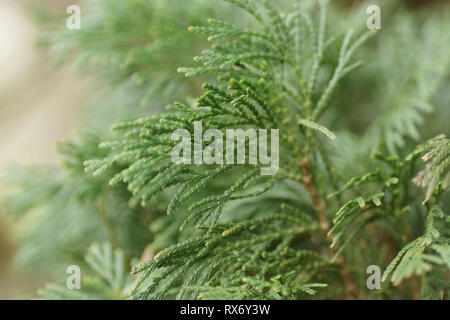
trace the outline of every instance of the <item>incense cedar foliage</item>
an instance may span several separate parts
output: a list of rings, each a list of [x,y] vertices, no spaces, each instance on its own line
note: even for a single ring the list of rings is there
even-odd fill
[[[59,144],[67,171],[13,173],[10,181],[27,192],[7,197],[8,209],[20,217],[35,215],[40,222],[25,234],[18,256],[25,267],[49,257],[42,269],[56,269],[65,263],[59,257],[62,252],[81,265],[84,273],[81,291],[66,290],[62,285],[50,285],[39,292],[41,298],[226,299],[306,299],[311,298],[448,299],[450,258],[449,172],[448,107],[448,65],[450,53],[446,6],[440,13],[430,11],[413,13],[396,4],[382,7],[384,26],[378,33],[365,28],[365,5],[348,10],[326,1],[227,0],[223,10],[212,11],[211,1],[178,2],[150,0],[98,1],[97,7],[85,12],[89,23],[76,33],[51,31],[43,40],[48,46],[79,49],[85,65],[102,71],[98,81],[108,84],[106,91],[116,95],[115,120],[111,134],[108,121],[88,116],[111,113],[108,98],[95,99],[96,105],[87,109],[87,121],[79,142]],[[170,155],[177,142],[170,139],[173,131],[186,128],[194,137],[194,122],[201,122],[203,129],[279,129],[280,168],[274,176],[260,175],[262,165],[247,163],[238,165],[174,164]],[[384,272],[382,289],[371,291],[366,287],[368,265],[378,265]],[[178,56],[189,65],[186,55],[206,47],[190,66],[177,68],[186,80],[174,72]],[[167,97],[159,95],[170,87],[181,100],[171,103],[165,112],[159,112]],[[180,22],[200,21],[187,30]],[[214,15],[205,24],[205,11]],[[201,90],[196,82],[199,78],[205,81]],[[129,103],[140,104],[145,108],[137,109]],[[212,142],[203,140],[203,150]],[[440,127],[439,118],[448,118]]]

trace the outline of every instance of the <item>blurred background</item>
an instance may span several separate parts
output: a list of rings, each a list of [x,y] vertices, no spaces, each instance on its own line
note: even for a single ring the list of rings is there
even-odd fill
[[[68,138],[76,127],[77,109],[83,99],[83,86],[86,82],[68,68],[55,68],[55,60],[50,57],[46,51],[37,49],[35,44],[38,31],[25,9],[27,1],[2,0],[0,4],[0,70],[2,70],[0,80],[0,166],[12,162],[22,164],[45,164],[57,162],[54,144],[55,140]],[[63,12],[72,1],[42,1],[41,2],[57,7]]]
[[[0,2],[0,162],[0,171],[12,166],[31,165],[35,166],[56,164],[61,161],[55,149],[55,142],[72,138],[75,132],[80,107],[85,100],[86,78],[75,72],[70,66],[56,67],[55,62],[45,50],[39,50],[36,46],[38,28],[32,21],[28,8],[31,1],[4,0]],[[40,284],[34,279],[28,279],[22,274],[16,273],[10,263],[14,253],[13,229],[11,223],[0,206],[0,299],[31,296]],[[34,4],[50,5],[64,13],[68,5],[75,1],[50,0],[32,0]]]

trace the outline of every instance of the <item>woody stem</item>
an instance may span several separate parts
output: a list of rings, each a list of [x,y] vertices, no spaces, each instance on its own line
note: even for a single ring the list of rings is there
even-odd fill
[[[311,197],[313,201],[313,205],[319,216],[320,227],[321,231],[330,242],[332,239],[331,235],[329,235],[330,228],[330,224],[326,212],[326,204],[320,200],[319,196],[315,187],[313,183],[313,177],[311,173],[310,166],[310,161],[307,157],[303,158],[301,163],[304,170],[303,180],[303,184],[307,190]],[[352,280],[350,271],[348,269],[345,264],[344,258],[341,254],[336,261],[336,262],[339,267],[342,278],[346,287],[354,299],[360,299],[360,295],[357,287]],[[332,249],[335,255],[338,252],[339,248],[336,244]]]

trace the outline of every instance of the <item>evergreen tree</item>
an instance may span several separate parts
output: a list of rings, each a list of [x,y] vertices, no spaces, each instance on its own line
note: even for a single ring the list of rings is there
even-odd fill
[[[59,150],[65,157],[64,168],[22,170],[12,173],[7,183],[18,186],[20,191],[6,197],[7,208],[21,220],[35,222],[25,232],[18,255],[19,263],[35,271],[61,270],[61,266],[78,263],[89,277],[83,277],[82,290],[68,290],[62,280],[39,291],[39,297],[57,299],[186,299],[327,299],[331,298],[378,299],[448,299],[450,258],[449,172],[448,107],[449,59],[448,8],[411,11],[399,3],[382,4],[383,28],[377,32],[366,28],[366,2],[347,9],[331,1],[207,0],[185,1],[150,0],[84,1],[81,30],[62,30],[60,18],[43,24],[42,43],[69,60],[73,54],[84,71],[98,72],[101,89],[86,108],[79,142],[59,143]],[[237,150],[204,139],[200,146],[195,138],[198,123],[204,132],[212,128],[225,135],[228,129],[279,130],[279,168],[273,176],[260,174],[266,165],[252,161],[250,141],[245,141],[245,163],[208,164],[174,163],[171,156],[178,143],[171,138],[174,131],[183,128],[191,137],[190,151],[215,149],[215,156],[228,157]],[[367,289],[367,266],[376,265],[383,269],[381,290]],[[268,154],[276,152],[269,142]]]

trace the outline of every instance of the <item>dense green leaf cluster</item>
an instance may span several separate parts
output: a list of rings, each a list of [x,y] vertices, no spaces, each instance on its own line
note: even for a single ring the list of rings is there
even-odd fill
[[[65,172],[40,173],[38,180],[26,176],[14,183],[27,191],[9,199],[10,210],[33,218],[38,208],[43,222],[36,225],[20,249],[36,258],[67,251],[91,274],[78,293],[59,286],[51,286],[40,293],[43,298],[224,299],[385,298],[448,298],[449,280],[449,141],[443,134],[448,128],[426,114],[449,115],[445,99],[450,51],[446,18],[448,7],[440,13],[425,12],[434,19],[424,19],[423,13],[407,11],[401,4],[383,7],[383,29],[377,32],[365,30],[365,3],[349,10],[327,0],[312,1],[226,0],[225,13],[219,18],[211,1],[179,2],[150,0],[99,1],[84,25],[81,32],[50,33],[47,41],[68,51],[81,50],[81,60],[113,76],[111,86],[129,98],[122,100],[111,135],[96,117],[88,116],[87,129],[95,128],[96,134],[82,134],[81,142],[60,144],[60,150],[66,157]],[[245,153],[242,163],[174,163],[171,156],[178,143],[171,138],[174,131],[182,129],[190,133],[192,155],[198,147],[214,156],[235,156],[237,143],[232,148],[207,139],[196,145],[196,128],[200,123],[202,132],[214,128],[225,135],[228,129],[259,130],[279,130],[279,169],[272,175],[261,175],[262,163],[252,161],[251,142],[244,139]],[[377,265],[384,270],[382,290],[370,291],[366,285],[368,265]],[[163,114],[158,107],[167,100],[157,96],[172,89],[179,102],[172,102]],[[194,58],[195,66],[179,67],[200,50],[202,54]],[[138,92],[126,84],[134,78],[143,89]],[[92,246],[84,262],[81,256],[92,242],[110,242]],[[197,34],[206,35],[211,48],[205,49]],[[48,238],[48,234],[54,235],[37,246],[33,239]],[[95,112],[101,116],[109,111],[102,106]],[[233,11],[239,18],[221,19]],[[151,109],[133,109],[140,102]],[[431,129],[423,125],[430,121],[437,125]],[[207,80],[200,88],[196,79]],[[276,151],[271,143],[266,154]],[[206,13],[214,15],[205,24]]]

